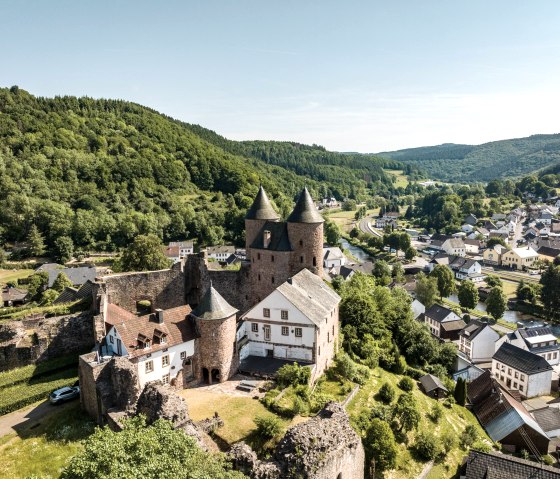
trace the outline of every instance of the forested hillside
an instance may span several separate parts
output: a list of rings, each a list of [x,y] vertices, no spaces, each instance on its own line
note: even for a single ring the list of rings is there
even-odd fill
[[[475,146],[469,145],[447,144],[380,153],[380,156],[413,165],[426,172],[432,178],[452,182],[457,181],[462,182],[489,181],[494,179],[520,176],[528,174],[547,167],[560,161],[560,133],[551,135],[535,135],[525,138],[498,141]]]
[[[389,193],[393,188],[394,177],[384,173],[383,166],[400,167],[391,160],[382,160],[369,155],[346,155],[328,152],[321,147],[277,142],[233,142],[201,127],[176,121],[151,109],[130,102],[70,97],[38,98],[17,87],[0,90],[0,245],[25,240],[34,223],[45,238],[49,249],[59,237],[69,238],[76,248],[110,250],[125,246],[138,234],[154,233],[166,241],[194,237],[204,244],[243,240],[243,217],[261,181],[283,214],[292,208],[294,197],[305,183],[316,198],[325,195],[363,199],[373,191],[377,194]]]

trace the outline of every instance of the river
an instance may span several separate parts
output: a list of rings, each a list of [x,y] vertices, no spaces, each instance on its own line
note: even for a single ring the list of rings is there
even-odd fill
[[[370,255],[360,248],[349,243],[345,238],[341,238],[340,241],[342,248],[349,251],[352,256],[356,258],[360,262],[364,262],[370,260]]]

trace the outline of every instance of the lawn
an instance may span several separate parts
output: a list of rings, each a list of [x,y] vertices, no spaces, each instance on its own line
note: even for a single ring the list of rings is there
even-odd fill
[[[425,395],[416,387],[413,394],[417,401],[418,407],[422,414],[422,418],[418,431],[431,431],[438,437],[451,432],[457,439],[468,424],[474,425],[482,438],[488,438],[478,423],[477,419],[465,408],[455,405],[450,409],[443,406],[443,415],[437,425],[425,416],[432,408],[436,401]],[[356,396],[350,403],[347,409],[352,419],[357,418],[362,411],[367,410],[380,403],[374,397],[384,382],[392,384],[399,394],[403,392],[396,386],[401,377],[378,368],[374,372],[373,376],[360,390]],[[409,433],[407,437],[409,446],[403,443],[399,444],[399,455],[396,469],[387,473],[385,477],[393,479],[412,479],[418,476],[426,464],[415,459],[408,448],[413,441],[413,434]],[[437,463],[427,477],[433,479],[452,478],[466,453],[457,443],[447,456],[444,463]]]
[[[15,479],[22,479],[30,477],[45,479],[53,479],[58,478],[62,470],[68,463],[71,458],[82,449],[82,440],[88,437],[94,430],[94,425],[91,419],[80,410],[79,400],[64,406],[58,411],[46,417],[40,422],[27,427],[18,432],[0,438],[0,455],[2,459],[0,463],[0,477]]]
[[[195,421],[211,417],[217,412],[224,422],[224,426],[215,432],[218,443],[222,448],[243,440],[258,450],[263,444],[259,444],[253,433],[257,429],[253,419],[259,416],[277,416],[269,410],[257,399],[247,396],[239,396],[205,390],[200,388],[182,390],[181,394],[187,402],[190,418]],[[284,429],[279,436],[283,435],[288,426],[301,421],[294,417],[293,421],[281,419]]]
[[[10,281],[16,281],[20,279],[26,278],[33,274],[34,270],[30,269],[0,269],[0,283],[6,283]]]
[[[340,229],[345,232],[349,233],[355,225],[356,221],[354,220],[357,210],[351,211],[335,210],[327,214],[328,218],[335,222]],[[379,215],[379,208],[367,210],[366,216],[375,215]]]
[[[390,174],[396,177],[395,187],[399,187],[406,188],[406,187],[409,183],[408,177],[407,176],[403,174],[403,170],[385,170],[385,172]]]
[[[512,281],[502,280],[503,288],[504,293],[505,293],[508,298],[515,298],[517,289],[518,283]]]

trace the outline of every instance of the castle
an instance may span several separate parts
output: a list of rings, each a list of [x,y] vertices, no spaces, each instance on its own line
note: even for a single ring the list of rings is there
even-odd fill
[[[209,270],[205,254],[189,255],[167,270],[118,274],[104,277],[97,281],[94,293],[95,333],[99,345],[96,362],[114,356],[126,356],[136,367],[141,386],[155,380],[181,388],[200,383],[212,383],[225,381],[239,370],[252,374],[271,375],[284,363],[296,361],[310,365],[314,381],[331,363],[337,350],[339,296],[322,281],[323,219],[317,210],[307,189],[303,189],[288,220],[281,222],[261,185],[245,219],[247,258],[238,271]],[[147,303],[150,309],[142,314],[141,310]]]

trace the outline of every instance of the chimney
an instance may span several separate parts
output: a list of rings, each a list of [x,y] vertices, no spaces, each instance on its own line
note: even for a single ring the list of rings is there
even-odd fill
[[[156,318],[158,323],[161,324],[164,322],[164,310],[162,309],[157,309],[155,310]]]
[[[269,246],[271,241],[271,233],[269,230],[265,230],[263,236],[263,246],[266,250]]]

